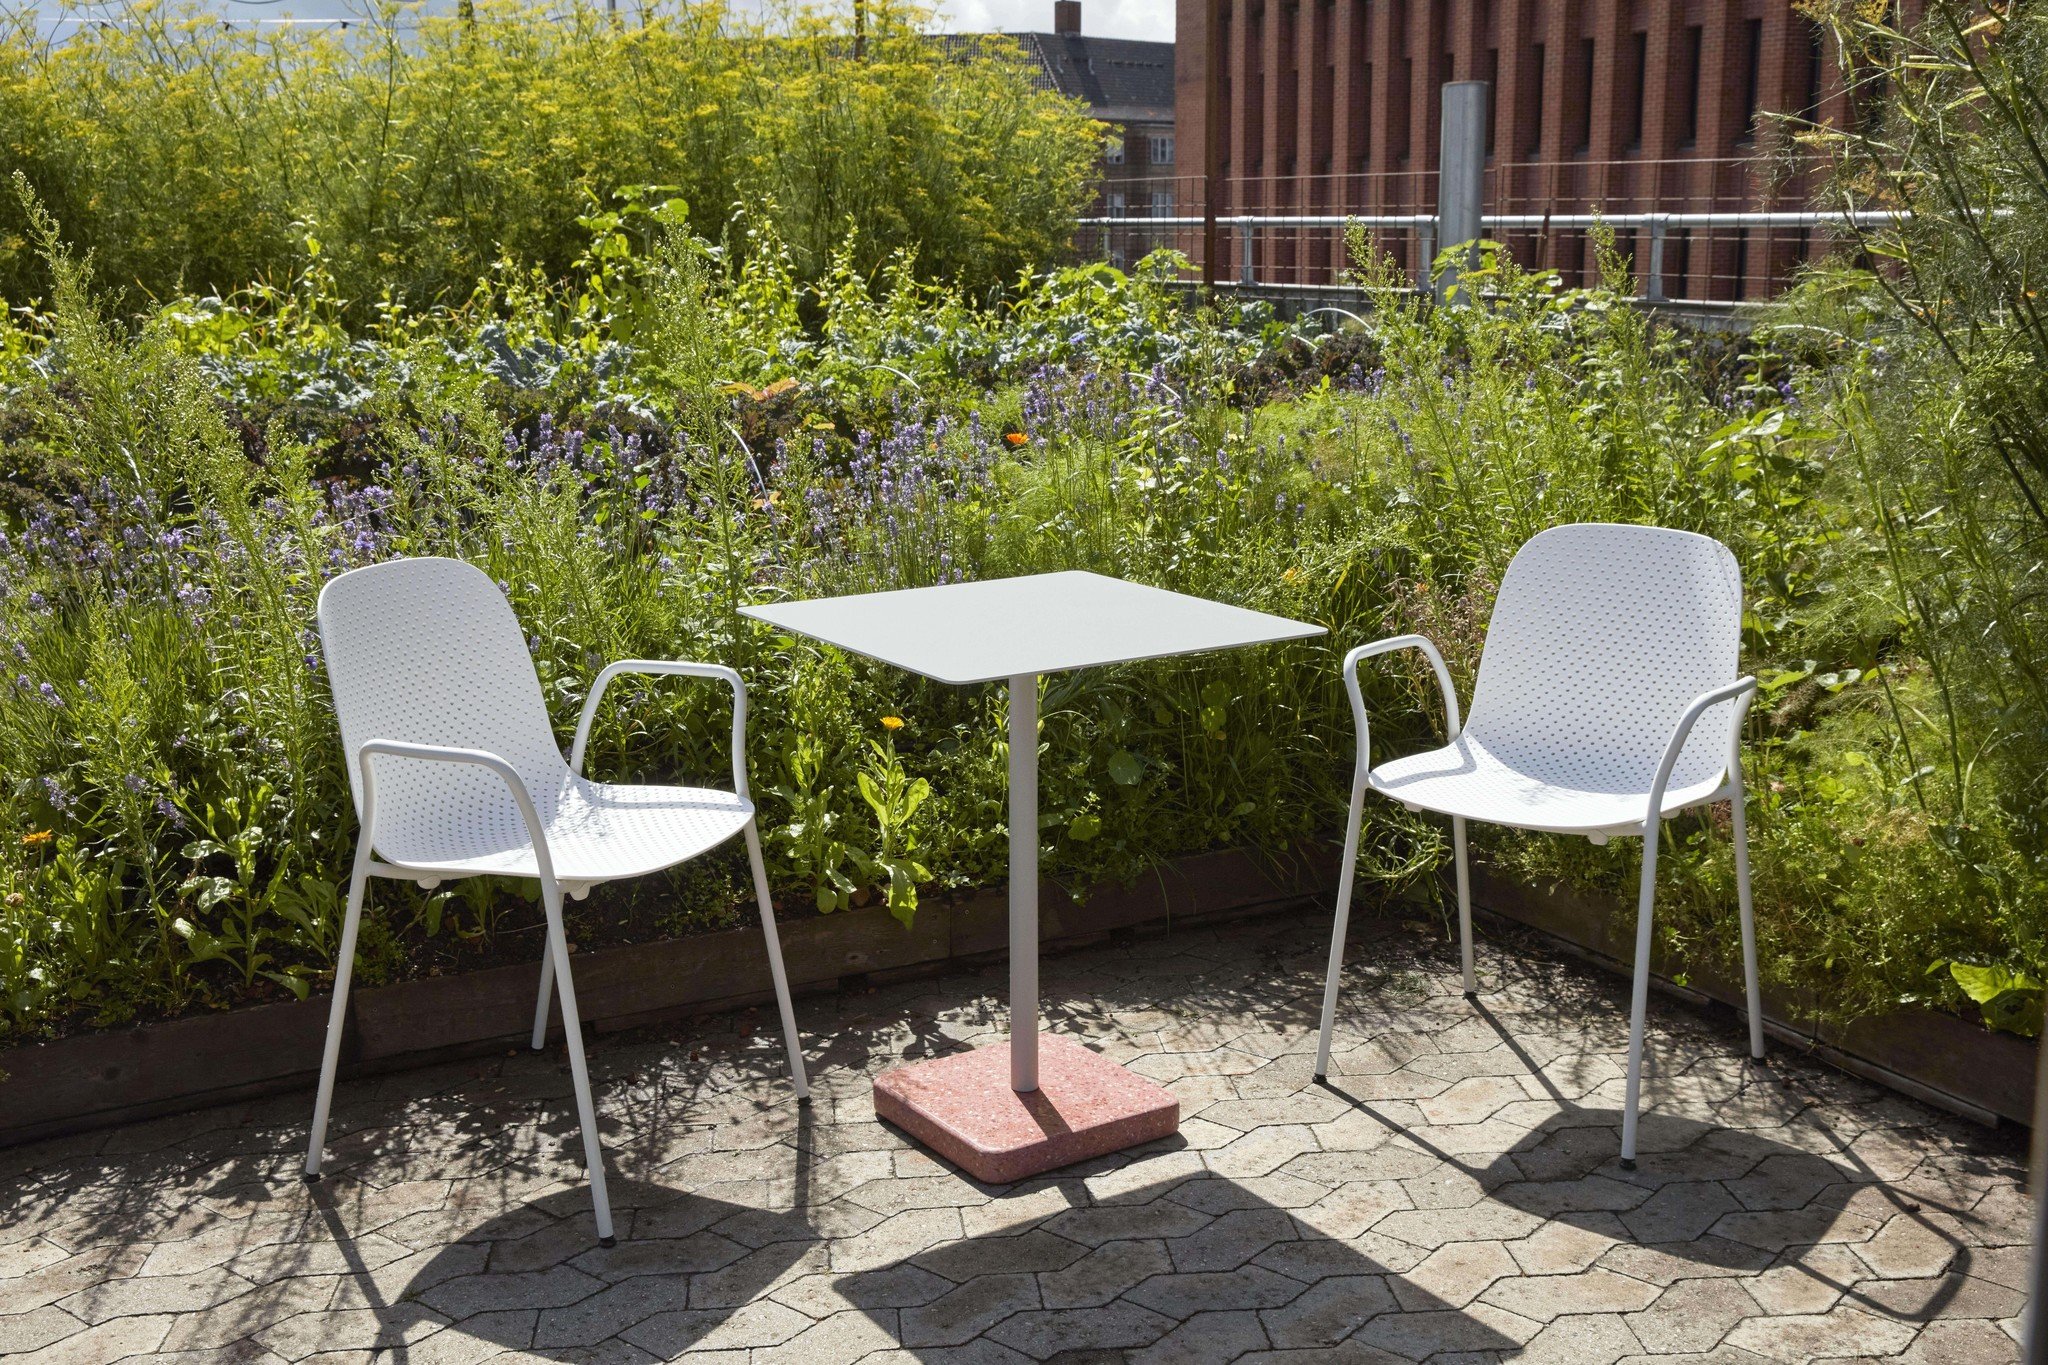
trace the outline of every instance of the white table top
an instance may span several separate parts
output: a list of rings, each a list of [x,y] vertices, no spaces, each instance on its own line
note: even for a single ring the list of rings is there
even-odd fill
[[[965,684],[1324,635],[1326,628],[1079,570],[933,587],[854,595],[742,608],[741,614],[946,683]]]

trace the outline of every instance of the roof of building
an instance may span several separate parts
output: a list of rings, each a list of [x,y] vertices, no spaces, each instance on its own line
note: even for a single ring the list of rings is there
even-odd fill
[[[1036,32],[1009,34],[1038,68],[1042,86],[1087,102],[1096,117],[1124,121],[1172,121],[1175,102],[1174,43],[1093,37],[1084,35]]]

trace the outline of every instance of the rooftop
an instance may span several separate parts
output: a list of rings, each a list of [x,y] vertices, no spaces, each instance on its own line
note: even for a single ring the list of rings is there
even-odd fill
[[[1734,1023],[1663,999],[1653,1003],[1640,1170],[1616,1163],[1627,984],[1524,943],[1482,947],[1482,996],[1466,1003],[1444,945],[1386,923],[1357,926],[1331,1087],[1310,1080],[1327,912],[1199,928],[1047,960],[1044,992],[1052,1025],[1176,1090],[1185,1113],[1178,1137],[1009,1187],[977,1185],[872,1119],[869,1082],[878,1069],[1002,1035],[1002,966],[799,1002],[817,1095],[809,1109],[793,1104],[767,1011],[600,1038],[592,1059],[622,1235],[615,1249],[596,1248],[560,1050],[495,1057],[343,1084],[337,1095],[328,1179],[310,1188],[297,1178],[310,1094],[293,1094],[0,1153],[0,1353],[26,1365],[192,1351],[191,1361],[389,1360],[706,1361],[1356,1360],[1754,1361],[1876,1356],[1945,1361],[2014,1360],[2028,1221],[2019,1142],[1774,1049],[1768,1067],[1749,1066]]]
[[[1173,121],[1174,115],[1174,43],[1084,36],[1080,34],[1034,32],[1008,34],[1021,44],[1040,70],[1039,85],[1087,102],[1096,117],[1119,122]]]

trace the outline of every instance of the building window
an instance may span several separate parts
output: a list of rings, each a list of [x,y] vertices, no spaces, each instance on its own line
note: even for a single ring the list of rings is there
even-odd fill
[[[1808,31],[1808,39],[1805,95],[1802,105],[1802,117],[1809,121],[1817,121],[1821,107],[1825,61],[1825,32],[1817,25],[1811,25]]]
[[[1640,152],[1644,128],[1645,95],[1648,33],[1644,30],[1632,33],[1628,49],[1628,68],[1623,72],[1625,118],[1623,142],[1627,151]]]
[[[1494,155],[1499,114],[1498,101],[1493,94],[1498,88],[1498,47],[1488,47],[1485,53],[1480,77],[1488,84],[1488,120],[1486,128],[1484,152],[1489,159]]]
[[[1745,22],[1745,63],[1743,87],[1744,124],[1738,141],[1744,142],[1753,141],[1757,128],[1761,97],[1761,63],[1763,40],[1763,20],[1754,18]]]
[[[1573,154],[1583,154],[1590,150],[1592,84],[1596,70],[1596,39],[1583,37],[1578,44],[1575,69],[1565,90],[1565,111],[1567,119],[1565,144]]]
[[[1106,139],[1105,164],[1113,166],[1125,165],[1126,156],[1124,128],[1112,125]]]
[[[1410,153],[1410,126],[1411,106],[1410,95],[1413,79],[1413,58],[1403,57],[1398,68],[1398,83],[1390,95],[1389,159],[1397,165],[1406,163]]]
[[[1150,195],[1150,209],[1152,217],[1161,218],[1174,216],[1174,195],[1171,191],[1153,190]]]
[[[1356,137],[1358,171],[1365,172],[1371,165],[1371,141],[1374,68],[1370,62],[1361,64],[1358,110],[1353,124]]]
[[[1172,166],[1175,160],[1175,137],[1171,134],[1156,134],[1149,137],[1148,156],[1150,164],[1156,166]]]
[[[1127,199],[1125,193],[1118,191],[1112,191],[1106,194],[1106,216],[1113,218],[1121,218],[1127,216]]]
[[[1679,91],[1678,144],[1683,149],[1691,149],[1696,145],[1699,125],[1699,103],[1701,94],[1703,26],[1693,25],[1685,28],[1679,55],[1680,76],[1677,83]]]

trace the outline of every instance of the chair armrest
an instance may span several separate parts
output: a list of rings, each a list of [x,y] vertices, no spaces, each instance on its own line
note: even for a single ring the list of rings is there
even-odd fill
[[[1343,663],[1343,676],[1354,717],[1358,738],[1358,772],[1360,782],[1369,770],[1369,739],[1368,718],[1358,677],[1358,666],[1366,659],[1403,649],[1416,649],[1424,654],[1433,668],[1444,701],[1448,738],[1455,740],[1462,728],[1461,714],[1452,682],[1441,653],[1433,642],[1421,635],[1409,634],[1384,639],[1355,647],[1346,656]]]
[[[1678,723],[1664,753],[1651,788],[1645,826],[1645,837],[1652,837],[1662,814],[1663,799],[1673,769],[1698,719],[1712,707],[1739,699],[1728,761],[1731,767],[1739,763],[1739,738],[1742,719],[1758,685],[1755,676],[1746,676],[1732,683],[1701,694],[1690,702]]]
[[[535,852],[537,870],[544,885],[553,885],[554,875],[544,828],[525,782],[507,760],[487,751],[428,745],[375,738],[362,744],[357,751],[361,775],[364,848],[375,846],[375,795],[372,757],[382,755],[415,760],[466,764],[482,767],[496,774],[505,782],[528,828]]]
[[[569,758],[570,767],[581,775],[590,730],[598,707],[606,689],[615,678],[625,674],[693,677],[724,681],[733,691],[732,753],[735,793],[744,798],[749,796],[745,757],[745,741],[747,710],[747,691],[743,680],[735,670],[723,665],[691,661],[623,660],[608,664],[598,675],[582,709]]]

